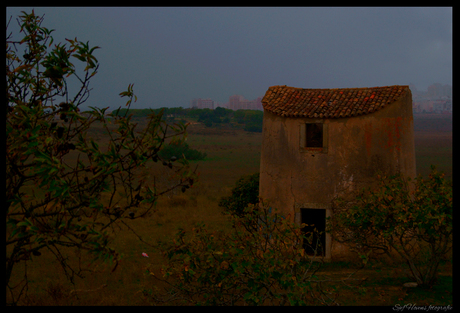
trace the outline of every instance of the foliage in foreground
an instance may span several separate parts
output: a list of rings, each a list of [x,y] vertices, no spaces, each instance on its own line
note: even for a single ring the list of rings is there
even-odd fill
[[[103,260],[116,267],[119,254],[110,245],[114,226],[128,225],[130,219],[146,216],[152,209],[158,197],[175,188],[188,188],[196,177],[195,173],[190,171],[186,160],[177,160],[173,167],[171,162],[166,163],[176,177],[175,183],[166,190],[160,190],[146,168],[161,160],[158,154],[166,140],[182,142],[186,135],[186,126],[181,124],[168,125],[162,118],[162,114],[152,114],[145,129],[139,130],[129,116],[120,115],[109,118],[104,109],[94,108],[83,115],[78,107],[88,99],[90,90],[89,85],[91,79],[97,72],[99,64],[93,53],[98,47],[90,48],[88,43],[67,39],[68,44],[58,44],[49,49],[53,43],[52,30],[42,27],[43,17],[36,16],[33,11],[30,15],[25,12],[19,18],[20,31],[24,36],[21,41],[13,40],[10,33],[6,39],[6,248],[6,286],[10,304],[16,304],[21,296],[28,290],[27,265],[32,259],[39,258],[43,249],[53,253],[72,283],[75,275],[82,277],[83,266],[72,266],[66,253],[71,249],[77,252],[86,251],[92,254],[95,260]],[[110,137],[106,148],[102,149],[87,132],[94,123],[101,124]],[[127,91],[120,93],[121,97],[128,97],[127,108],[137,99],[133,92],[133,86],[129,85]],[[75,95],[68,92],[68,84],[73,81],[79,88]],[[86,67],[80,72],[73,63],[76,59]],[[16,265],[24,265],[22,271]]]
[[[445,180],[445,174],[438,172],[433,165],[427,180],[419,175],[414,182],[399,175],[388,177],[379,177],[379,183],[376,188],[362,191],[347,200],[343,198],[335,200],[332,218],[328,221],[328,227],[337,241],[348,245],[366,259],[372,253],[376,254],[399,255],[409,266],[413,277],[419,285],[431,286],[437,281],[439,263],[452,248],[452,185]]]
[[[160,247],[166,262],[160,273],[155,273],[148,269],[146,275],[158,281],[152,289],[144,289],[144,294],[155,304],[214,305],[327,305],[334,304],[336,300],[335,287],[324,285],[332,282],[336,284],[340,281],[322,277],[317,273],[322,264],[321,260],[314,261],[306,255],[302,245],[304,239],[309,240],[310,236],[302,233],[301,226],[297,226],[277,213],[271,213],[271,208],[259,204],[246,207],[241,218],[232,214],[232,231],[228,233],[208,231],[204,225],[197,224],[190,233],[181,229],[171,241],[161,243]],[[156,287],[159,283],[166,286],[163,291]]]

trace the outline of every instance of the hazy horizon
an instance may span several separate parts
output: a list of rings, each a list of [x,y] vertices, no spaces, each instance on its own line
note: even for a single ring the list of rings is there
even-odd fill
[[[36,15],[45,15],[43,26],[53,30],[54,43],[65,42],[65,38],[75,38],[101,48],[94,53],[100,64],[99,73],[93,78],[91,96],[83,107],[92,106],[117,108],[126,102],[117,95],[133,83],[138,100],[132,108],[188,107],[193,98],[209,98],[225,104],[230,96],[238,94],[250,101],[264,95],[269,86],[284,85],[305,88],[348,88],[414,84],[420,92],[433,83],[452,85],[452,7],[364,7],[181,7],[34,7]],[[18,40],[18,27],[16,20],[21,11],[32,12],[30,7],[6,7],[7,22],[13,16],[9,29]]]

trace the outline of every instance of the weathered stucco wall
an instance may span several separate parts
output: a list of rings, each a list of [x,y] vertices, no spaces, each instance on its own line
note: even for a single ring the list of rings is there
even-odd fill
[[[394,174],[399,171],[407,176],[416,177],[413,129],[412,98],[409,90],[401,99],[372,114],[355,117],[335,119],[285,118],[266,111],[264,113],[260,176],[260,197],[270,201],[271,206],[282,211],[298,223],[300,208],[325,208],[328,216],[330,215],[330,204],[332,199],[350,188],[354,189],[369,186],[373,182],[378,171]],[[324,123],[324,147],[323,151],[301,147],[302,126],[306,123]],[[333,244],[329,235],[327,245]]]

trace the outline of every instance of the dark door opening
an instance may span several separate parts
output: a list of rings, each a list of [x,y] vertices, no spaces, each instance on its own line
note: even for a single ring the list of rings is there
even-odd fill
[[[326,209],[301,209],[301,223],[308,224],[301,230],[308,236],[303,242],[303,247],[307,255],[323,256],[325,255],[326,237],[325,229],[326,223]]]

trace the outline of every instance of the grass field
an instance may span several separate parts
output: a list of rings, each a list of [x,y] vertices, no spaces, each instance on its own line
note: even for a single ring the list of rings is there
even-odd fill
[[[429,173],[431,164],[436,165],[437,169],[445,172],[448,179],[452,179],[452,149],[453,145],[452,138],[452,117],[444,117],[440,115],[433,117],[429,116],[425,117],[423,115],[415,118],[414,121],[414,135],[417,173],[424,175]]]
[[[203,127],[200,123],[189,126],[188,145],[206,153],[208,157],[202,161],[193,161],[192,166],[198,166],[199,182],[184,193],[171,194],[162,198],[158,203],[156,212],[146,219],[134,219],[130,225],[145,242],[139,241],[135,234],[126,229],[119,230],[114,242],[116,249],[122,253],[123,257],[113,274],[110,267],[98,266],[86,274],[84,279],[77,278],[74,287],[67,281],[61,268],[53,256],[45,253],[28,264],[29,273],[28,277],[29,283],[28,297],[23,299],[22,305],[149,305],[148,299],[143,299],[142,292],[143,288],[151,288],[152,280],[144,274],[146,267],[160,268],[162,259],[159,254],[153,247],[158,240],[170,238],[180,228],[190,229],[195,222],[203,222],[212,229],[225,230],[230,226],[218,205],[219,199],[223,196],[228,196],[236,180],[243,175],[259,172],[261,141],[261,133],[249,133],[240,129],[224,128],[220,129]],[[402,283],[409,281],[403,267],[385,264],[373,264],[374,268],[359,272],[359,277],[366,278],[357,288],[341,288],[342,305],[390,305],[412,303],[419,305],[452,305],[452,263],[448,260],[442,264],[440,282],[431,290],[402,288]],[[442,119],[423,123],[423,119],[415,119],[415,136],[417,171],[425,175],[430,171],[430,164],[435,164],[439,170],[445,171],[448,178],[452,180],[452,131],[445,127],[446,121]],[[352,270],[353,264],[328,264],[328,270],[342,272]],[[96,129],[92,132],[103,142],[106,135]],[[67,254],[70,260],[77,259],[71,250]],[[142,252],[148,253],[149,258],[141,257]]]

